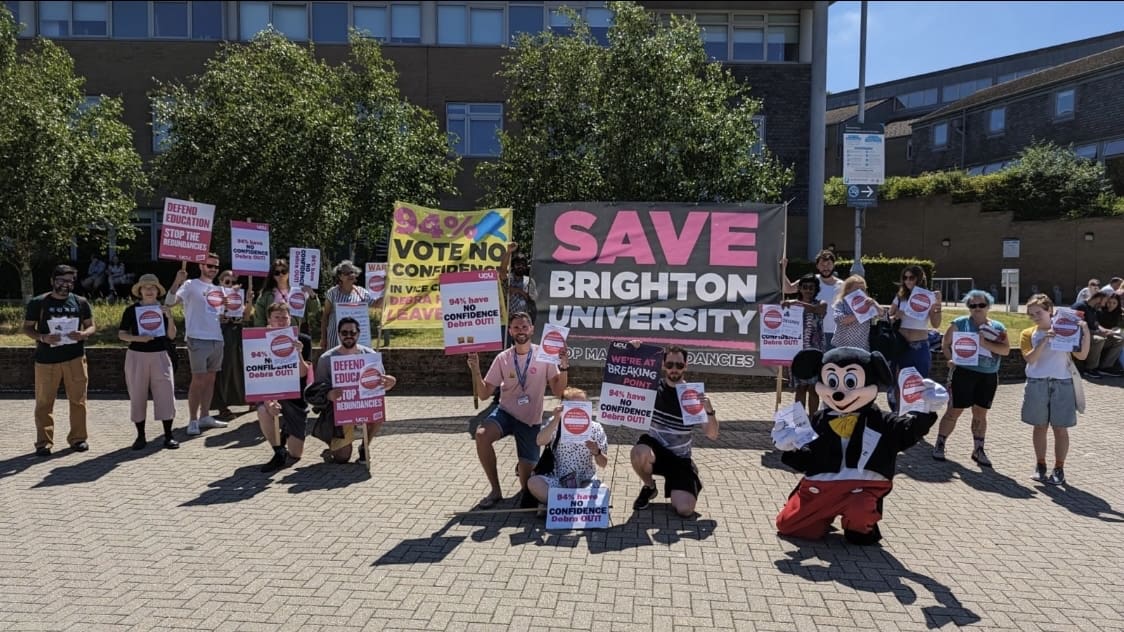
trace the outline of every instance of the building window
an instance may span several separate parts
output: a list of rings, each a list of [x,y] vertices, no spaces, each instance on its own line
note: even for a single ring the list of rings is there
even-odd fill
[[[902,109],[908,109],[935,105],[938,101],[938,92],[937,87],[913,92],[899,96],[898,99],[902,104]]]
[[[550,12],[550,27],[551,31],[560,36],[567,36],[572,34],[572,19],[565,13],[558,9],[552,9]]]
[[[533,36],[543,31],[544,23],[544,10],[542,6],[512,5],[508,7],[508,31],[513,39],[519,35],[525,33]]]
[[[152,109],[152,151],[156,154],[164,153],[170,146],[172,139],[170,128],[170,123],[158,115],[154,101]]]
[[[448,103],[446,107],[447,132],[451,149],[460,156],[486,157],[495,157],[500,155],[500,143],[497,133],[502,127],[503,103]]]
[[[944,86],[942,94],[942,98],[943,102],[949,102],[958,100],[991,86],[991,78],[989,77]]]
[[[34,35],[32,25],[27,23],[34,17],[31,11],[23,15],[23,19],[21,22],[21,12],[20,8],[21,2],[14,0],[5,0],[4,3],[12,15],[16,25],[18,37],[30,37]],[[29,5],[31,3],[23,3]]]
[[[224,38],[222,15],[222,3],[218,0],[194,0],[191,2],[192,8],[192,39],[199,40],[220,40]]]
[[[1106,142],[1104,148],[1103,157],[1106,158],[1124,154],[1124,137]],[[1093,145],[1095,151],[1095,144],[1094,146]]]
[[[766,60],[773,62],[793,62],[798,61],[799,47],[799,14],[770,14],[768,18],[767,37],[767,49]]]
[[[250,40],[269,26],[271,20],[269,4],[264,2],[240,2],[239,7],[239,22],[240,40]]]
[[[39,33],[47,37],[68,37],[72,36],[91,37],[105,37],[108,32],[108,18],[107,3],[103,1],[47,1],[39,3]]]
[[[289,39],[295,41],[307,41],[309,33],[309,24],[307,8],[304,4],[295,5],[283,4],[273,4],[272,9],[272,16],[271,23],[278,31]]]
[[[604,46],[608,46],[608,32],[613,20],[613,14],[611,10],[601,7],[590,7],[585,10],[584,15],[586,21],[589,27],[592,38]]]
[[[966,170],[966,174],[969,176],[976,176],[983,175],[984,167],[985,166],[980,165],[971,167]]]
[[[999,107],[990,110],[988,113],[988,133],[993,135],[1003,133],[1005,129],[1005,117],[1006,107]]]
[[[187,38],[189,29],[188,22],[188,11],[187,2],[156,2],[153,6],[154,13],[153,28],[155,37],[180,38]],[[114,2],[115,6],[122,3]]]
[[[369,37],[382,41],[387,41],[389,37],[387,14],[387,9],[383,7],[363,6],[356,6],[353,10],[354,27],[359,31]]]
[[[395,4],[390,6],[390,41],[397,43],[421,43],[420,6],[415,4]]]
[[[948,122],[942,122],[934,125],[933,128],[932,144],[935,150],[936,149],[946,148],[948,144]]]
[[[757,136],[757,142],[751,147],[751,153],[755,155],[759,155],[763,154],[766,144],[766,119],[765,115],[756,115],[752,117],[752,123],[755,128]]]
[[[149,2],[114,2],[112,14],[113,18],[112,35],[116,38],[147,38],[149,34]]]
[[[912,139],[908,139],[906,143],[906,160],[913,160],[913,146]]]
[[[159,0],[154,2],[136,1],[115,1],[111,3],[112,15],[110,34],[115,39],[146,39],[152,37],[166,39],[220,40],[224,37],[222,25],[222,5],[218,0],[202,0],[186,1]]]
[[[1089,160],[1096,160],[1097,157],[1098,143],[1092,143],[1074,148],[1074,152],[1077,157]],[[1117,141],[1121,146],[1121,151],[1124,151],[1124,141]]]
[[[462,5],[442,5],[437,6],[437,40],[439,44],[448,44],[455,45],[467,43],[467,28],[465,16],[466,7]]]
[[[311,2],[311,25],[313,41],[324,43],[348,43],[348,5],[344,2]]]
[[[730,58],[729,41],[729,27],[727,14],[697,14],[696,20],[701,32],[704,50],[710,59],[724,61]]]
[[[1054,118],[1059,119],[1072,118],[1075,111],[1075,90],[1071,88],[1066,90],[1060,91],[1054,94]]]

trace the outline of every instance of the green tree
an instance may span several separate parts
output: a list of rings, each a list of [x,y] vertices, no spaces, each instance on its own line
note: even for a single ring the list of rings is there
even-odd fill
[[[225,44],[199,77],[159,86],[154,101],[158,117],[169,126],[170,143],[156,161],[157,181],[173,195],[188,196],[217,205],[217,225],[246,217],[270,223],[273,247],[314,246],[330,250],[339,243],[351,250],[359,236],[375,234],[387,226],[395,198],[435,205],[441,195],[455,192],[452,183],[458,165],[449,159],[447,144],[432,114],[403,100],[396,87],[396,74],[373,40],[352,36],[349,62],[333,67],[315,56],[314,48],[296,45],[274,31],[265,31],[248,44]],[[221,252],[228,234],[220,229],[214,249]]]
[[[610,2],[615,20],[608,33],[608,47],[596,43],[586,25],[576,18],[573,35],[521,36],[506,58],[501,73],[509,86],[508,113],[514,129],[500,132],[501,159],[479,165],[476,171],[487,192],[484,200],[491,205],[511,205],[516,209],[517,234],[526,241],[532,229],[535,204],[569,200],[613,200],[706,202],[741,201],[778,201],[793,174],[765,149],[753,151],[759,140],[753,118],[761,105],[727,69],[707,59],[696,23],[675,17],[666,26],[635,2]]]
[[[1113,211],[1114,195],[1103,164],[1077,157],[1072,148],[1060,147],[1051,142],[1037,141],[1021,150],[1014,164],[1000,172],[998,182],[984,190],[984,208],[1013,211],[1016,219],[1024,220],[1111,215]]]
[[[0,259],[19,270],[23,298],[33,295],[32,261],[61,254],[79,237],[101,245],[112,228],[119,242],[127,242],[135,233],[132,220],[136,197],[148,188],[140,157],[134,149],[131,129],[121,121],[123,107],[120,98],[102,98],[99,104],[83,111],[83,78],[75,76],[73,61],[67,52],[47,39],[38,39],[25,53],[16,52],[17,28],[10,12],[0,5],[0,235],[3,241]]]

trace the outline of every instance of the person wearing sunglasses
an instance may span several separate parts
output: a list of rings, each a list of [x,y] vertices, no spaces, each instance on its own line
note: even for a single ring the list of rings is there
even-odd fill
[[[245,405],[244,365],[242,346],[242,335],[243,323],[252,321],[256,313],[252,283],[246,289],[241,316],[234,315],[228,316],[225,311],[220,317],[220,324],[224,341],[222,369],[216,374],[215,386],[210,404],[210,409],[219,411],[217,419],[228,421],[234,418],[235,414],[231,411],[230,405]],[[218,275],[218,285],[227,293],[241,289],[233,270],[225,270]],[[248,412],[254,411],[255,407],[251,405]]]
[[[335,332],[341,344],[323,352],[317,362],[313,382],[305,391],[305,398],[318,411],[319,415],[310,433],[330,446],[320,454],[325,462],[337,464],[349,463],[355,431],[354,425],[336,426],[334,420],[333,404],[339,397],[343,390],[332,386],[331,358],[338,356],[375,353],[374,349],[358,344],[360,328],[358,320],[350,317],[343,317],[339,321]],[[381,385],[387,393],[396,385],[396,377],[384,373]],[[382,427],[383,422],[367,424],[369,441]],[[359,447],[358,461],[363,464],[368,458],[368,445],[364,444]]]
[[[260,429],[273,451],[273,457],[259,469],[263,473],[271,473],[292,465],[302,458],[307,425],[308,407],[303,395],[311,365],[311,338],[303,333],[299,335],[295,345],[301,356],[298,366],[298,372],[301,396],[293,399],[269,400],[259,403],[256,408]],[[277,302],[267,307],[268,329],[286,329],[292,325],[288,304]]]
[[[994,298],[984,290],[974,289],[965,295],[965,303],[969,310],[969,315],[956,318],[950,324],[943,336],[942,349],[951,371],[949,387],[951,394],[951,402],[940,421],[939,429],[932,453],[934,460],[944,461],[947,440],[964,410],[971,408],[973,445],[971,459],[982,467],[993,467],[985,451],[985,442],[987,427],[987,416],[997,390],[1000,358],[1010,355],[1010,346],[1004,324],[988,317],[990,307],[994,302]],[[978,334],[980,351],[977,366],[960,366],[953,362],[952,340],[954,332]]]
[[[361,270],[349,260],[343,260],[332,271],[337,284],[328,289],[325,295],[321,317],[321,326],[320,343],[322,349],[328,349],[341,344],[337,334],[338,323],[332,327],[335,318],[335,306],[344,303],[358,303],[377,308],[382,306],[382,298],[376,299],[373,294],[359,282]],[[377,339],[377,328],[372,328],[372,340]]]
[[[899,333],[909,344],[899,358],[887,358],[895,375],[903,368],[916,368],[923,378],[928,378],[931,369],[932,355],[929,340],[929,329],[939,327],[941,322],[941,295],[938,291],[925,319],[914,318],[903,311],[903,305],[908,301],[915,288],[927,289],[927,278],[923,269],[916,265],[909,265],[902,270],[898,290],[889,308],[888,316],[892,320],[901,320]],[[891,393],[896,396],[896,389],[891,389]]]
[[[189,420],[186,433],[192,436],[199,435],[202,429],[227,427],[228,423],[214,418],[207,412],[213,396],[217,372],[222,368],[224,353],[224,342],[220,319],[225,307],[226,299],[222,288],[214,284],[220,265],[218,254],[208,253],[199,265],[199,278],[187,280],[187,271],[184,267],[178,271],[165,299],[165,304],[171,307],[180,302],[184,303],[185,325],[185,339],[192,376],[188,394]]]
[[[291,305],[291,297],[296,293],[301,294],[305,301],[304,317],[290,316],[293,323],[302,332],[316,339],[320,337],[320,322],[321,302],[315,290],[308,286],[294,289],[290,285],[290,271],[288,260],[284,258],[279,258],[274,261],[261,293],[256,302],[254,316],[254,327],[266,327],[266,311],[271,304],[279,302]]]
[[[665,480],[665,494],[678,516],[689,517],[693,515],[702,486],[697,467],[692,460],[693,426],[684,425],[676,385],[684,381],[687,368],[687,351],[673,344],[665,349],[663,363],[663,378],[658,385],[651,423],[649,431],[641,436],[631,452],[631,464],[643,485],[633,505],[634,510],[644,509],[659,492],[652,475],[662,476]],[[704,394],[701,399],[708,420],[702,425],[705,435],[712,441],[718,439],[719,423],[709,398]],[[635,339],[632,344],[639,347],[640,341]]]

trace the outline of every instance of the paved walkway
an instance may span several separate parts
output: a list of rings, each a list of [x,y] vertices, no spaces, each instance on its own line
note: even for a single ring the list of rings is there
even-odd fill
[[[462,420],[471,403],[464,398],[392,396],[387,403],[395,422],[376,441],[371,476],[359,465],[329,466],[317,462],[318,442],[298,467],[267,477],[256,470],[269,456],[248,414],[226,428],[184,442],[181,450],[132,452],[126,401],[96,399],[91,406],[92,449],[82,455],[63,449],[47,460],[29,456],[34,434],[29,399],[0,401],[0,630],[350,630],[354,629],[521,630],[905,630],[969,626],[997,630],[1123,630],[1124,622],[1124,444],[1121,382],[1086,386],[1091,409],[1075,431],[1067,471],[1070,487],[1046,488],[1027,479],[1033,465],[1029,431],[1016,419],[1022,385],[1001,386],[988,443],[996,471],[982,471],[971,462],[968,422],[951,437],[947,464],[930,460],[927,443],[904,455],[883,524],[884,544],[879,549],[848,546],[836,533],[820,544],[778,539],[771,521],[798,477],[781,465],[768,440],[773,394],[720,393],[712,396],[725,424],[718,442],[699,439],[696,453],[705,485],[697,520],[680,520],[662,502],[638,513],[630,509],[638,485],[626,464],[628,435],[613,432],[615,460],[605,478],[616,492],[611,530],[587,533],[546,533],[540,520],[518,515],[451,516],[471,506],[487,490]],[[514,493],[514,447],[506,440],[498,450],[507,493]]]

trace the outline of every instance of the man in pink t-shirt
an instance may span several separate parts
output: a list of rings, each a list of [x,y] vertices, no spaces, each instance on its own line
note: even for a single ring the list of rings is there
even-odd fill
[[[568,384],[567,372],[569,367],[568,352],[564,345],[560,353],[560,365],[536,361],[537,347],[530,342],[534,329],[530,316],[524,312],[514,312],[508,318],[508,332],[515,344],[496,356],[486,376],[481,376],[478,353],[469,353],[467,360],[471,372],[476,396],[481,399],[491,398],[496,388],[500,390],[499,404],[488,418],[477,428],[475,436],[478,457],[491,486],[491,492],[481,500],[478,506],[482,508],[493,507],[503,497],[499,481],[494,443],[508,435],[514,435],[519,459],[518,476],[525,499],[530,496],[526,489],[527,481],[539,459],[540,451],[536,441],[543,414],[545,393],[548,383],[555,397],[560,397]]]

